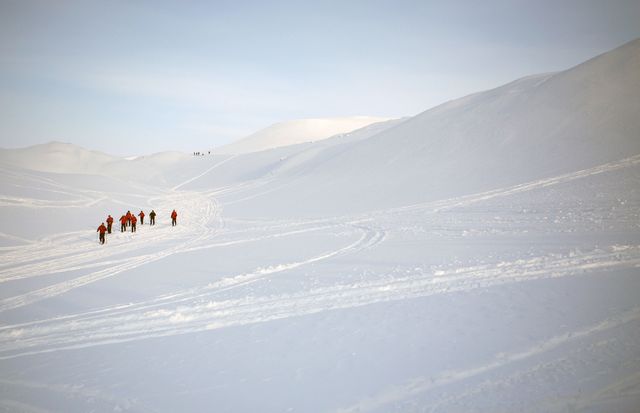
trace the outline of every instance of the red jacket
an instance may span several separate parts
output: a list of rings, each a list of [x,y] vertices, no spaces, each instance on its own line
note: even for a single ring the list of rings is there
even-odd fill
[[[120,219],[121,224],[124,225],[127,223],[127,218],[124,214]]]
[[[143,218],[145,215],[143,211],[142,211],[137,215],[141,218]]]
[[[98,227],[97,232],[100,232],[102,234],[106,233],[107,231],[106,225],[105,227],[104,224],[102,224]]]
[[[137,219],[133,214],[131,217],[131,222],[132,224],[136,224],[137,220]]]
[[[113,217],[109,216],[106,220],[106,221],[108,224],[112,224],[114,220]]]
[[[172,220],[173,219],[176,219],[177,217],[177,212],[174,210],[171,215]]]

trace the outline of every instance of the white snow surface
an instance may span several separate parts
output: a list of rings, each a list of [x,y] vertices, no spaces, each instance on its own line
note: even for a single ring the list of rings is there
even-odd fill
[[[351,117],[325,118],[300,119],[277,123],[254,133],[239,140],[215,149],[215,154],[240,154],[260,151],[285,146],[326,139],[335,135],[347,133],[377,123],[389,121],[389,118],[365,116],[355,116]]]
[[[0,152],[0,372],[0,412],[637,412],[640,407],[640,67],[640,41],[636,40],[565,72],[530,77],[442,105],[414,117],[376,125],[327,139],[245,154],[194,157],[178,153],[165,153],[126,160],[59,143]],[[136,233],[120,231],[117,222],[105,245],[98,245],[96,228],[107,216],[153,209],[158,213],[156,226],[139,225]],[[179,225],[171,227],[169,213],[176,208]]]

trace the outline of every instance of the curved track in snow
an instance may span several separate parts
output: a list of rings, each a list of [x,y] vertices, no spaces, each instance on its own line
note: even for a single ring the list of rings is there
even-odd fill
[[[33,354],[202,331],[300,316],[332,310],[358,307],[371,304],[488,288],[493,286],[541,279],[573,276],[598,271],[640,267],[640,245],[610,248],[565,256],[556,254],[490,265],[452,269],[431,274],[418,274],[414,276],[331,286],[288,294],[217,301],[218,292],[256,281],[260,278],[332,257],[359,248],[365,248],[377,242],[378,234],[365,233],[358,241],[341,249],[303,261],[224,279],[217,283],[149,301],[71,316],[1,327],[0,332],[0,359],[4,359]]]
[[[37,280],[47,285],[0,300],[0,313],[21,308],[177,254],[306,235],[350,233],[348,241],[338,238],[314,253],[301,254],[250,270],[227,274],[205,285],[179,289],[152,298],[43,319],[0,326],[0,361],[36,355],[221,329],[389,302],[483,290],[498,286],[555,278],[563,278],[640,268],[640,243],[613,244],[570,252],[563,248],[549,253],[480,265],[452,265],[445,269],[412,271],[409,275],[375,278],[316,287],[303,287],[293,292],[243,296],[224,293],[269,280],[280,275],[304,270],[312,265],[379,247],[389,235],[378,220],[400,217],[416,212],[434,213],[560,184],[639,165],[640,155],[573,173],[471,195],[367,213],[307,220],[247,221],[236,226],[225,223],[222,209],[215,197],[221,194],[242,194],[261,185],[243,185],[204,192],[188,191],[166,191],[150,201],[160,214],[157,228],[142,226],[135,235],[115,233],[108,240],[110,248],[104,248],[87,239],[83,233],[68,233],[1,251],[0,284]],[[591,325],[577,327],[477,364],[440,372],[435,377],[417,377],[407,382],[397,384],[345,407],[342,411],[380,411],[432,391],[523,363],[525,368],[511,375],[524,374],[530,366],[525,361],[542,356],[564,346],[615,329],[640,322],[640,310],[634,308]],[[433,407],[450,406],[489,386],[505,386],[507,381],[473,385],[464,393],[439,395]],[[168,212],[175,207],[181,213],[178,227],[169,227]],[[180,188],[214,169],[217,165],[175,187]],[[63,280],[46,284],[51,274],[69,277]],[[633,376],[619,385],[638,382]],[[121,255],[121,246],[126,248],[126,255]]]

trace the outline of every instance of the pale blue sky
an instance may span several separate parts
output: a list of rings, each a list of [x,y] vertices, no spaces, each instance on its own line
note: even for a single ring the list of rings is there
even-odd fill
[[[640,1],[596,0],[380,1],[56,1],[0,0],[0,147],[18,147],[57,140],[120,155],[141,154],[174,149],[186,151],[203,150],[229,142],[276,122],[298,118],[364,115],[395,117],[414,115],[447,100],[500,85],[526,75],[565,69],[640,36]]]

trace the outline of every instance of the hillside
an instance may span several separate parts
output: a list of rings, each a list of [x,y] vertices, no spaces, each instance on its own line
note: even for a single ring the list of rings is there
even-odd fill
[[[296,209],[319,213],[366,210],[373,208],[397,206],[509,185],[590,167],[640,153],[640,98],[640,40],[636,40],[563,72],[528,77],[495,89],[455,100],[429,110],[357,144],[328,148],[301,167],[306,172],[292,171],[295,181],[287,181],[287,185],[266,197],[253,198],[263,209],[277,215],[292,213],[281,201],[285,194],[295,194]]]
[[[0,153],[0,372],[0,412],[302,412],[317,413],[374,412],[637,412],[640,401],[640,304],[640,234],[639,59],[638,40],[564,72],[533,76],[441,105],[412,118],[381,122],[330,138],[237,155],[192,156],[173,151],[124,160],[59,142]],[[156,211],[156,225],[116,226],[100,245],[97,228],[105,218]],[[169,222],[172,210],[178,212],[176,226]]]
[[[238,154],[254,152],[290,145],[326,139],[335,135],[348,133],[375,123],[384,122],[388,118],[362,116],[354,117],[330,118],[301,119],[277,123],[230,144],[214,149],[215,154]]]

